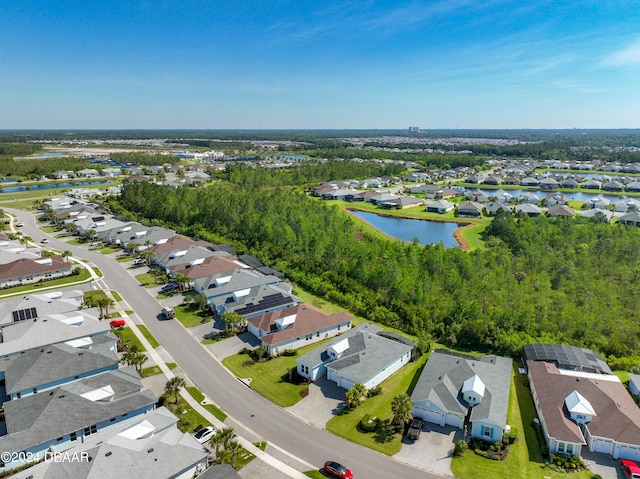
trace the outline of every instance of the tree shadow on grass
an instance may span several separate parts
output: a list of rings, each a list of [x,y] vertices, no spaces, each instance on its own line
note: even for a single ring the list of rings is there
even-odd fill
[[[398,432],[398,426],[393,424],[389,418],[385,420],[380,420],[374,436],[376,442],[380,443],[384,443],[391,442],[394,438],[394,437]]]

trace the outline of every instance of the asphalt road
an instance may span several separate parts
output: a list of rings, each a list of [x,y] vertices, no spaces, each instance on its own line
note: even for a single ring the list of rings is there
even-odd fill
[[[26,224],[21,229],[36,242],[46,237],[51,241],[46,247],[62,251],[69,250],[76,257],[93,263],[103,272],[106,286],[118,292],[168,353],[200,390],[214,401],[232,418],[269,442],[320,468],[324,462],[329,459],[341,462],[352,470],[356,478],[379,479],[401,478],[412,479],[418,478],[435,479],[443,476],[418,469],[309,425],[254,392],[232,375],[177,321],[160,320],[161,305],[123,266],[113,259],[83,247],[72,246],[40,231],[32,213],[4,208]]]

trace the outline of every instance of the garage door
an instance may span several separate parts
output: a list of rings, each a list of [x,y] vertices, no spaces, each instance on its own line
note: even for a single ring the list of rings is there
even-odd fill
[[[620,446],[618,450],[618,459],[626,459],[636,461],[640,461],[640,447],[624,446]]]
[[[608,454],[612,454],[613,450],[613,443],[610,441],[605,440],[601,439],[595,439],[593,443],[593,451],[596,452]]]
[[[422,418],[424,421],[440,425],[442,422],[442,415],[440,412],[428,409],[416,408],[414,411],[414,416]]]
[[[343,388],[348,390],[352,388],[354,384],[354,382],[342,377],[339,377],[338,385]]]
[[[462,428],[462,419],[460,416],[453,414],[446,414],[445,419],[445,424],[453,426],[453,427]]]

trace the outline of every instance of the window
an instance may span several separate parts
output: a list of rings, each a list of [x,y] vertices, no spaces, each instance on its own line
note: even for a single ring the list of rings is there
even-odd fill
[[[18,400],[19,399],[21,398],[21,394],[19,391],[16,396]]]
[[[70,441],[76,441],[77,439],[77,434],[76,432],[72,432],[71,434],[70,432]]]
[[[33,394],[36,394],[37,392],[37,388],[33,388],[32,390]]]
[[[482,435],[488,437],[492,437],[492,434],[493,428],[492,428],[488,426],[483,426],[482,429]]]
[[[563,454],[565,453],[565,449],[566,445],[564,442],[558,442],[557,444],[556,451]]]
[[[97,433],[97,425],[93,425],[84,429],[84,435],[85,437],[90,435],[93,434]]]
[[[320,335],[320,333],[318,330],[316,333],[316,334],[317,339]]]
[[[306,336],[306,340],[311,340],[313,336],[312,334],[307,334]]]
[[[566,453],[569,455],[573,455],[574,451],[574,445],[570,443],[567,443],[566,449]]]

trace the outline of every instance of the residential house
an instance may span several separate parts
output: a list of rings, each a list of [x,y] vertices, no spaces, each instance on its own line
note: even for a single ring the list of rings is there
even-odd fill
[[[512,210],[509,205],[508,205],[502,201],[493,201],[486,204],[485,207],[490,216],[495,216],[499,211],[503,211],[508,213],[512,213]]]
[[[436,201],[426,204],[426,212],[434,212],[442,214],[446,213],[453,210],[455,208],[455,204],[443,199]]]
[[[563,194],[559,193],[550,193],[545,196],[544,201],[549,208],[550,206],[561,205],[566,204],[566,198]]]
[[[439,196],[446,199],[461,196],[463,195],[463,192],[459,189],[444,187],[442,191]]]
[[[441,426],[448,425],[462,429],[467,417],[471,436],[493,442],[500,441],[507,427],[507,417],[512,363],[511,359],[493,355],[478,357],[451,353],[444,350],[432,352],[416,384],[411,397],[413,404],[413,416]]]
[[[113,177],[122,176],[122,169],[117,167],[107,167],[102,170],[103,175],[109,177]]]
[[[176,235],[165,240],[163,239],[156,241],[158,242],[148,249],[156,255],[173,251],[177,251],[186,249],[192,246],[199,246],[207,248],[211,246],[211,243],[201,240],[197,241],[181,236]]]
[[[547,215],[553,217],[568,217],[572,218],[575,214],[574,210],[566,205],[558,204],[559,205],[550,206],[547,211]]]
[[[346,332],[327,344],[315,349],[297,359],[297,370],[298,374],[313,381],[326,375],[329,380],[335,382],[340,388],[349,389],[356,383],[361,383],[368,389],[374,388],[410,361],[414,345],[382,336],[382,328],[368,323],[363,323]]]
[[[533,177],[527,177],[522,179],[520,183],[522,186],[529,187],[538,187],[540,182],[539,181],[539,180]]]
[[[74,347],[116,349],[116,338],[111,334],[108,322],[99,321],[96,308],[82,309],[82,291],[51,292],[7,298],[0,302],[0,357],[10,357],[23,352],[53,344],[65,343]]]
[[[411,194],[421,193],[425,194],[427,198],[435,198],[439,197],[442,193],[443,188],[441,186],[430,184],[423,184],[417,186],[411,187],[409,190]]]
[[[411,196],[402,196],[386,201],[382,202],[378,202],[378,205],[383,208],[394,209],[404,209],[424,205],[424,201],[423,199]]]
[[[552,178],[543,178],[539,183],[539,187],[544,190],[548,190],[557,189],[559,186],[559,182]]]
[[[262,345],[269,355],[276,355],[288,350],[293,350],[337,335],[351,328],[353,317],[343,312],[328,314],[309,304],[299,304],[295,306],[254,317],[247,320],[248,331],[261,341]]]
[[[605,198],[603,198],[598,196],[596,197],[590,198],[584,202],[589,208],[594,209],[599,209],[603,210],[608,208],[607,207],[611,204],[611,201]]]
[[[625,189],[624,185],[621,182],[614,180],[610,181],[607,181],[602,184],[602,189],[608,191],[620,192],[624,190]]]
[[[351,195],[355,195],[359,192],[354,189],[333,189],[330,191],[321,194],[322,199],[329,200],[345,200],[346,196]]]
[[[599,181],[592,179],[585,182],[580,185],[582,189],[601,189],[602,185],[603,184]]]
[[[223,303],[215,299],[210,305],[211,309],[217,314],[221,315],[226,311],[232,311],[248,319],[253,317],[294,306],[302,302],[299,298],[291,294],[291,287],[288,283],[282,282],[274,284],[266,284],[252,287],[247,290],[240,291],[238,295],[233,296]]]
[[[182,273],[192,280],[198,279],[223,273],[230,273],[234,270],[239,269],[249,269],[250,267],[240,261],[234,256],[212,256],[202,259],[197,259],[189,263],[183,263],[175,265],[169,268],[171,277]]]
[[[636,181],[632,181],[626,185],[626,191],[631,192],[640,192],[640,182]]]
[[[0,450],[15,453],[23,452],[28,453],[35,459],[43,459],[46,452],[59,452],[64,451],[82,442],[89,437],[110,430],[120,422],[130,418],[143,415],[154,409],[157,398],[151,391],[143,388],[139,377],[134,368],[129,366],[66,384],[41,394],[35,394],[4,403],[6,429],[7,434],[0,438]],[[4,470],[9,470],[24,464],[16,453],[16,461],[4,461]]]
[[[0,380],[4,380],[6,397],[0,397],[0,404],[5,401],[18,399],[37,393],[41,393],[62,385],[109,371],[117,369],[119,361],[117,354],[114,350],[106,349],[100,349],[94,350],[74,347],[63,343],[49,345],[39,349],[33,349],[0,362]]]
[[[100,176],[98,170],[94,169],[84,169],[77,171],[76,174],[79,177],[86,177],[84,178],[96,177]]]
[[[177,427],[177,418],[163,406],[145,414],[121,422],[107,431],[85,438],[82,443],[66,451],[69,457],[79,459],[75,461],[62,461],[48,460],[15,475],[14,479],[47,479],[69,477],[76,479],[84,479],[114,477],[120,478],[153,479],[160,478],[177,479],[206,478],[209,470],[206,470],[209,451],[190,434],[181,432]]]
[[[501,182],[501,178],[497,176],[489,175],[491,176],[487,176],[484,180],[483,183],[489,185],[493,185],[495,186],[500,184]]]
[[[478,175],[472,175],[468,177],[465,182],[467,183],[474,184],[479,184],[483,182],[483,180],[482,176]]]
[[[604,221],[610,222],[613,217],[613,212],[606,209],[600,209],[592,208],[594,209],[582,210],[576,212],[583,217],[588,218],[595,218],[600,219]]]
[[[613,374],[600,355],[590,350],[560,345],[538,344],[525,345],[524,353],[531,391],[546,444],[551,453],[581,456],[583,446],[591,452],[606,454],[618,459],[640,460],[640,409],[619,379]]]
[[[530,217],[539,217],[542,211],[539,207],[534,204],[522,203],[524,204],[519,204],[514,207],[514,213],[521,213],[525,214]]]
[[[153,257],[153,261],[160,267],[166,270],[167,274],[171,271],[172,268],[181,265],[193,265],[198,264],[207,258],[215,256],[224,257],[232,256],[228,253],[223,251],[214,251],[202,246],[189,246],[183,249],[179,249],[157,254]]]
[[[523,191],[517,198],[517,202],[521,203],[525,203],[536,204],[540,201],[540,198],[534,193],[530,191]]]
[[[467,196],[468,200],[473,202],[480,203],[485,203],[489,200],[488,196],[484,193],[480,191],[471,191],[466,194],[468,195]]]
[[[620,217],[618,220],[621,224],[637,226],[640,226],[640,212],[636,211],[632,211],[632,212],[626,214]]]
[[[68,170],[60,170],[54,172],[49,175],[50,176],[55,179],[64,179],[75,178],[76,175],[74,171]]]
[[[579,188],[579,184],[576,180],[568,178],[570,179],[565,179],[560,181],[559,184],[560,188]]]
[[[212,310],[221,315],[227,309],[225,305],[236,302],[250,293],[252,288],[264,285],[275,285],[282,282],[278,277],[269,275],[261,275],[249,270],[239,268],[229,272],[221,273],[194,280],[194,288],[196,292],[204,295]],[[285,283],[278,286],[282,291],[291,292],[290,286]]]
[[[391,193],[384,191],[386,192],[376,192],[376,194],[369,197],[368,200],[371,203],[377,205],[399,198],[399,196],[395,194]]]
[[[35,283],[47,280],[69,276],[72,272],[72,264],[57,257],[47,257],[34,259],[28,258],[21,258],[9,263],[0,264],[0,289],[31,283]]]
[[[197,479],[242,479],[242,476],[229,464],[215,464],[210,467],[202,474]]]
[[[93,197],[102,195],[102,191],[96,188],[74,188],[69,191],[68,194],[70,196],[77,199],[88,199]]]
[[[483,206],[479,203],[471,201],[466,201],[458,206],[458,216],[465,217],[480,217],[482,214]]]

